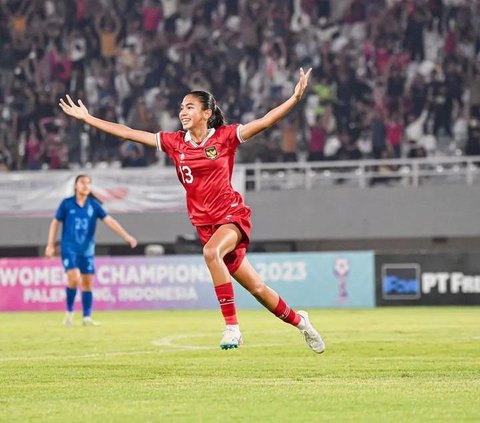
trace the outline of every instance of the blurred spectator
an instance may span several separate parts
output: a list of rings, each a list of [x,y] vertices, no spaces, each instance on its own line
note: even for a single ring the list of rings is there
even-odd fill
[[[45,151],[45,159],[49,169],[68,169],[68,149],[65,143],[65,132],[66,124],[64,119],[59,117],[48,117],[41,119],[39,123],[41,136],[44,141]]]
[[[138,145],[130,142],[128,143],[124,143],[125,147],[122,146],[123,159],[122,160],[122,167],[142,167],[147,166],[147,161],[145,160],[144,153],[143,149]]]
[[[357,160],[361,158],[361,153],[355,140],[353,140],[349,137],[348,133],[344,132],[345,133],[340,134],[340,141],[341,145],[336,154],[336,160]]]
[[[471,156],[480,155],[480,120],[475,117],[470,120],[468,127],[468,134],[467,143],[465,149],[465,154]]]
[[[400,101],[404,93],[405,76],[402,73],[398,67],[393,67],[388,76],[386,89],[386,93],[389,111],[394,112],[400,112],[401,105]]]
[[[160,5],[156,4],[156,2],[152,0],[146,0],[143,9],[142,8],[143,28],[144,31],[147,35],[152,36],[156,34],[157,28],[163,17]]]
[[[100,49],[101,55],[106,61],[112,60],[116,57],[118,52],[117,37],[120,31],[120,20],[112,9],[109,14],[103,13],[95,15],[95,28],[100,39]]]
[[[18,0],[14,1],[7,1],[3,2],[3,10],[5,14],[9,20],[9,27],[12,40],[24,38],[26,34],[28,22],[29,17],[32,11],[32,4],[27,0]]]
[[[414,4],[412,10],[408,17],[405,35],[405,44],[410,53],[411,59],[416,60],[423,61],[425,57],[424,32],[425,26],[425,17],[422,10]]]
[[[387,135],[387,131],[382,109],[376,107],[374,114],[371,124],[371,130],[372,146],[373,158],[379,159],[383,156],[383,152],[387,149],[386,139]]]
[[[299,130],[297,120],[295,117],[288,116],[290,117],[285,118],[281,124],[281,148],[283,157],[283,161],[288,162],[294,162],[298,160],[297,153],[297,138],[299,135]]]
[[[31,122],[28,129],[26,139],[26,150],[25,165],[26,169],[31,170],[37,170],[41,169],[44,162],[45,146],[42,140],[40,139],[37,128],[33,122]]]
[[[434,70],[432,73],[432,81],[429,88],[429,99],[431,104],[431,108],[433,116],[434,125],[433,132],[436,137],[438,137],[440,129],[443,129],[447,135],[452,136],[451,126],[452,112],[453,106],[451,94],[442,71]]]
[[[408,144],[408,150],[407,157],[410,158],[424,158],[428,155],[425,149],[422,145],[419,145],[416,141],[412,140],[410,140]]]
[[[324,159],[324,155],[323,151],[325,146],[326,134],[324,127],[322,125],[322,120],[320,116],[317,116],[315,123],[310,129],[310,138],[308,146],[308,154],[307,161],[319,161]]]
[[[120,151],[121,141],[117,138],[104,132],[99,131],[95,131],[95,139],[91,148],[91,153],[90,160],[92,163],[105,162],[111,163],[120,159]],[[109,105],[108,106],[101,108],[98,115],[99,118],[112,121],[118,121],[118,118],[113,107]]]
[[[1,144],[0,145],[0,172],[6,172],[13,168],[12,167],[13,161],[9,150],[5,145]]]
[[[427,86],[423,77],[419,72],[415,76],[411,85],[409,94],[412,105],[411,109],[414,117],[419,117],[421,113],[424,109],[427,97]]]
[[[404,126],[399,114],[395,112],[388,120],[386,126],[386,136],[388,149],[390,149],[394,158],[400,158],[402,154],[402,144],[404,132]]]

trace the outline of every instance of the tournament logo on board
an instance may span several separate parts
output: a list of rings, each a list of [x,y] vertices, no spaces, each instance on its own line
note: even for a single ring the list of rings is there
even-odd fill
[[[211,160],[215,160],[218,156],[218,153],[215,146],[211,146],[204,149],[206,157]]]
[[[338,293],[337,302],[342,303],[348,300],[348,295],[346,283],[347,281],[347,277],[350,272],[350,264],[348,259],[343,257],[336,257],[333,268],[333,272],[337,280],[338,284],[339,291]]]

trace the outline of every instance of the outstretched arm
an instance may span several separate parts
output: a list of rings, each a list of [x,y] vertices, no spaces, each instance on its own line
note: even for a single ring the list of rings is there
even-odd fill
[[[47,245],[45,249],[45,256],[50,257],[50,258],[54,256],[55,252],[55,240],[56,234],[58,230],[60,222],[56,219],[53,219],[50,225],[47,243]]]
[[[283,103],[271,110],[263,117],[252,121],[243,125],[240,129],[240,135],[243,140],[246,140],[254,136],[273,125],[287,114],[300,100],[307,86],[309,77],[312,69],[311,68],[305,73],[302,67],[300,70],[300,77],[292,96]]]
[[[107,215],[103,220],[105,224],[122,238],[129,244],[131,248],[135,248],[137,245],[137,240],[132,236],[122,227],[118,221],[109,215]]]
[[[123,139],[129,140],[155,147],[156,143],[155,134],[148,132],[139,130],[135,130],[125,125],[115,123],[100,119],[90,115],[86,107],[80,99],[77,105],[67,94],[66,101],[60,98],[59,107],[68,115],[84,122],[89,125],[94,127],[102,131]]]

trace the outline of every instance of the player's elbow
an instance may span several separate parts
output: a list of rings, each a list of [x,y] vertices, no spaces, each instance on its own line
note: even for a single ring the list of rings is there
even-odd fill
[[[135,136],[136,131],[131,128],[127,126],[123,126],[121,135],[120,136],[121,139],[127,140],[136,141]]]
[[[107,215],[103,220],[103,221],[106,225],[110,227],[115,224],[116,220],[112,217],[109,215]]]
[[[259,119],[258,132],[261,132],[271,127],[275,122],[274,120],[267,116],[263,117],[264,118]]]
[[[132,129],[128,127],[124,127],[126,128],[126,134],[124,138],[123,136],[124,139],[129,140],[150,146],[155,146],[156,144],[155,138],[155,134],[149,132]]]

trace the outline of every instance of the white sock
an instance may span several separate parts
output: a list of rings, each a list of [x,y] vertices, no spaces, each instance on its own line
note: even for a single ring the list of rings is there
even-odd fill
[[[297,327],[299,330],[304,330],[306,326],[306,324],[305,320],[301,315],[301,318],[299,324],[298,323]]]
[[[226,325],[226,329],[229,330],[238,332],[240,331],[239,326],[238,324],[229,324],[231,325]]]

